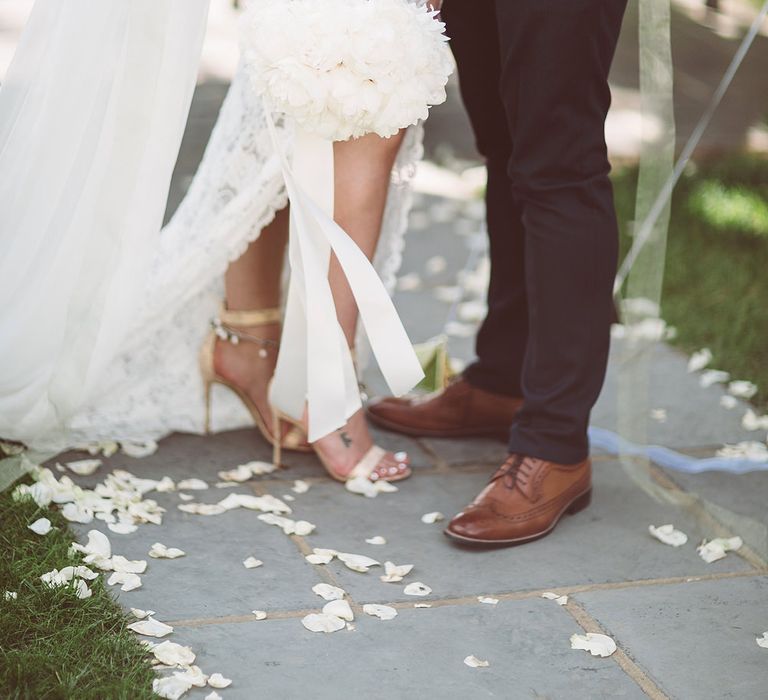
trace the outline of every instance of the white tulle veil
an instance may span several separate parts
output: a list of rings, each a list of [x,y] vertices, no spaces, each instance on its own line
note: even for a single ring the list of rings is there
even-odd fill
[[[94,390],[97,378],[124,340],[126,323],[144,282],[151,243],[161,225],[172,172],[192,97],[206,24],[209,0],[37,0],[0,93],[0,404],[0,434],[20,439],[42,433],[54,434]]]

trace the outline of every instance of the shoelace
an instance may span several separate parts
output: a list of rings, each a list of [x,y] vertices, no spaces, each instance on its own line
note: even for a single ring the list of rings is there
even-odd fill
[[[503,479],[503,485],[512,491],[518,484],[523,487],[527,485],[531,472],[535,467],[525,455],[512,455],[493,476],[491,482]]]

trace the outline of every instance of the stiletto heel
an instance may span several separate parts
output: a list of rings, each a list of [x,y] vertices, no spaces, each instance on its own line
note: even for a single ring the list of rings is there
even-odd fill
[[[199,359],[201,375],[203,382],[205,408],[204,427],[206,432],[210,431],[211,421],[212,388],[214,384],[223,385],[235,393],[252,416],[255,424],[265,439],[273,445],[278,464],[282,448],[311,453],[312,448],[307,441],[305,432],[294,427],[283,434],[279,423],[275,426],[270,425],[271,420],[263,418],[256,404],[245,391],[216,372],[214,357],[217,340],[227,341],[235,345],[242,341],[258,344],[260,348],[259,357],[268,358],[270,349],[276,348],[278,343],[273,340],[255,337],[237,329],[278,323],[283,315],[279,308],[275,308],[253,311],[231,311],[223,307],[218,317],[212,321],[212,327],[200,351]]]
[[[273,464],[277,469],[281,468],[282,446],[282,441],[278,439],[273,441]],[[280,434],[281,424],[279,412],[272,408],[273,422],[273,435],[277,436]]]

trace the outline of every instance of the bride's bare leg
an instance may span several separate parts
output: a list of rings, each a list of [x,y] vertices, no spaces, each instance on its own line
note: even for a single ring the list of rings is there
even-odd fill
[[[281,303],[281,275],[288,235],[288,212],[286,208],[277,214],[272,223],[268,225],[240,258],[229,266],[225,278],[225,296],[228,310],[245,311],[261,310],[279,307]],[[257,406],[266,425],[271,425],[271,412],[267,399],[267,387],[274,372],[277,355],[277,345],[269,348],[266,355],[262,352],[263,346],[248,342],[233,344],[218,341],[214,357],[216,372],[245,390]],[[237,327],[242,331],[255,337],[279,342],[281,327],[278,322],[250,327]]]
[[[379,238],[392,168],[403,137],[403,133],[387,139],[372,135],[334,145],[335,175],[335,198],[334,209],[335,219],[370,259],[374,254]],[[340,474],[346,474],[358,463],[373,443],[363,411],[350,418],[345,428],[320,440],[316,445]],[[345,277],[337,261],[333,257],[330,270],[330,281],[339,320],[350,347],[354,344],[358,315],[358,311]],[[398,470],[398,463],[391,454],[382,461],[385,470]]]

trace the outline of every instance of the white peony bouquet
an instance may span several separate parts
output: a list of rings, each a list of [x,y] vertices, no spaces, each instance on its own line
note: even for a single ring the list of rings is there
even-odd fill
[[[255,89],[267,101],[269,109],[285,114],[308,132],[335,142],[372,133],[388,137],[428,116],[429,107],[446,101],[445,87],[453,68],[443,25],[423,2],[404,0],[255,0],[244,14],[241,29],[244,65]]]

